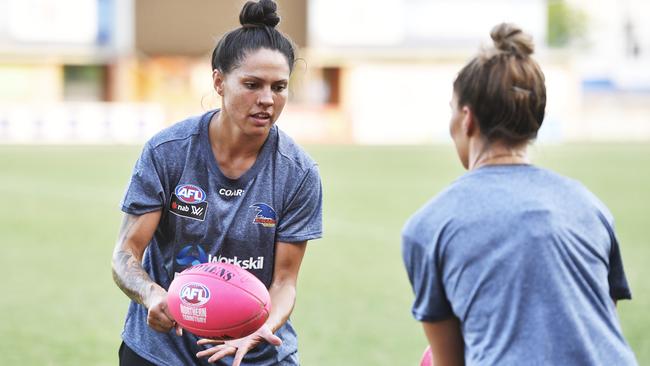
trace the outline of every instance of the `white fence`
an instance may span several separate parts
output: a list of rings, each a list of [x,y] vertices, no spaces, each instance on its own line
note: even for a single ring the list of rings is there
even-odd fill
[[[46,105],[0,105],[0,143],[15,144],[130,144],[143,142],[164,126],[165,120],[165,115],[160,105],[154,104],[124,103],[58,103]]]
[[[448,96],[450,88],[446,82],[431,82],[427,91],[397,93],[389,98],[378,89],[380,94],[368,92],[351,93],[350,101],[339,107],[288,106],[277,124],[295,139],[302,143],[369,144],[412,144],[451,143],[448,130],[449,116]],[[59,103],[39,106],[27,105],[0,105],[0,144],[141,144],[157,132],[175,121],[160,104],[126,103]],[[539,142],[602,141],[650,141],[650,94],[632,95],[607,93],[582,95],[564,87],[564,82],[556,83],[566,74],[548,72],[549,100],[546,117],[538,138]],[[371,83],[356,83],[365,86],[364,92],[375,85]],[[427,73],[417,73],[420,80],[424,80]],[[205,112],[198,109],[195,114]]]

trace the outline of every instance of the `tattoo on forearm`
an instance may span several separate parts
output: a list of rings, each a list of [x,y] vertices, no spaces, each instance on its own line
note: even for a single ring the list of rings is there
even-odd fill
[[[118,287],[130,298],[142,305],[146,294],[152,286],[153,282],[147,273],[142,267],[140,260],[134,256],[132,251],[124,246],[126,239],[134,228],[137,217],[132,215],[125,215],[120,231],[117,244],[113,256],[113,278]]]

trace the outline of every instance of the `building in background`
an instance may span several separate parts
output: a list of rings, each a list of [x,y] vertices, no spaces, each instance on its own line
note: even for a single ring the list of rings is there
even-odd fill
[[[320,68],[322,87],[314,90],[324,89],[324,102],[337,104],[349,121],[350,138],[353,142],[372,144],[407,144],[449,141],[448,124],[450,113],[449,104],[453,79],[465,62],[478,51],[479,45],[488,43],[490,30],[495,24],[505,21],[518,23],[537,40],[544,40],[546,33],[546,2],[542,0],[494,0],[490,1],[470,0],[455,1],[451,0],[426,1],[422,0],[389,0],[379,3],[372,0],[361,0],[350,2],[343,0],[311,0],[310,5],[309,27],[310,45],[307,57],[316,69]],[[307,93],[310,99],[323,98],[320,93]]]
[[[543,141],[606,140],[650,140],[650,15],[650,4],[642,0],[490,0],[354,0],[277,0],[282,18],[279,28],[290,35],[300,49],[291,84],[291,100],[278,124],[302,142],[327,143],[400,144],[448,142],[449,101],[452,81],[463,64],[476,53],[480,44],[489,44],[488,32],[497,22],[514,22],[533,35],[537,46],[536,55],[547,77],[548,97],[547,116],[539,138]],[[139,143],[159,129],[180,119],[220,105],[211,84],[210,52],[223,33],[237,26],[237,17],[244,0],[0,0],[0,143]]]
[[[491,44],[487,33],[496,23],[514,22],[533,36],[536,46],[535,56],[545,72],[548,91],[547,115],[539,137],[540,141],[613,140],[650,140],[650,3],[644,0],[574,0],[570,1],[554,0],[390,0],[380,3],[370,0],[311,0],[309,10],[309,46],[307,58],[323,86],[312,86],[308,98],[337,103],[350,123],[351,141],[374,144],[448,142],[449,102],[452,82],[460,68],[477,52],[479,45]]]
[[[579,88],[576,98],[577,112],[577,122],[572,125],[571,137],[577,135],[586,139],[607,140],[639,140],[648,141],[650,137],[650,2],[643,0],[600,0],[596,1],[580,0],[571,0],[571,5],[583,12],[588,22],[587,31],[576,53],[572,55],[571,71],[577,75]]]
[[[133,13],[131,0],[0,0],[0,141],[12,143],[101,143],[138,141],[160,128],[162,112],[156,103],[141,103],[120,97],[119,90],[123,76],[121,65],[133,55]]]
[[[237,26],[237,16],[244,2],[220,0],[45,0],[0,0],[0,143],[139,143],[160,129],[179,119],[218,105],[211,83],[210,52],[223,33]],[[281,26],[301,48],[306,46],[306,0],[279,0],[285,18]]]

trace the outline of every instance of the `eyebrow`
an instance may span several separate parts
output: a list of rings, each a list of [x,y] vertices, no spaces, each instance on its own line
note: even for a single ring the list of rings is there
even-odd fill
[[[247,78],[252,79],[259,81],[265,81],[265,79],[252,75],[245,74],[244,73],[243,78]],[[274,81],[270,82],[272,83],[278,83],[282,82],[284,83],[288,83],[288,79],[282,79]]]

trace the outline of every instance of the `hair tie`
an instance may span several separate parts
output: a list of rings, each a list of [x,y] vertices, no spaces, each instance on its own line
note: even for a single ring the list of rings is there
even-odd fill
[[[253,28],[258,28],[265,27],[265,25],[264,24],[256,23],[244,23],[243,25],[242,23],[242,28],[248,29]]]
[[[516,92],[520,92],[524,93],[528,95],[532,94],[532,91],[527,89],[516,86],[513,86],[512,89],[512,91]]]

